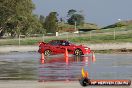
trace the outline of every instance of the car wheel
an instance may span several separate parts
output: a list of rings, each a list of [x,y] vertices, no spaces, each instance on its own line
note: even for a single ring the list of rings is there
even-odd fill
[[[49,50],[45,50],[44,53],[45,56],[47,56],[51,55],[51,51]]]
[[[77,49],[74,51],[74,55],[78,55],[76,56],[81,55],[83,54],[83,53],[81,49]]]

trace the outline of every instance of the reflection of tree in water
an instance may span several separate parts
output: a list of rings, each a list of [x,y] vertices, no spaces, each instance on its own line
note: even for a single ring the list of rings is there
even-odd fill
[[[19,62],[15,61],[14,63],[14,61],[10,62],[6,61],[0,61],[0,63],[2,63],[4,64],[0,64],[0,80],[16,80],[21,79],[22,80],[23,79],[24,80],[37,79],[36,75],[37,73],[37,67],[35,67],[33,62],[29,62],[23,63],[25,62]]]

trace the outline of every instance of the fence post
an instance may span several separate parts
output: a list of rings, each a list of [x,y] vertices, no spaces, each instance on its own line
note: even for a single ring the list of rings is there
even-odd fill
[[[20,33],[19,35],[19,47],[20,45]]]

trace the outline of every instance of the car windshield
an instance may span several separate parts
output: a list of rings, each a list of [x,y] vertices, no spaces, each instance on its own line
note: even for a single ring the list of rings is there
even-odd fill
[[[67,41],[69,44],[75,44],[73,42]]]
[[[69,42],[67,41],[61,41],[61,45],[66,46],[70,45],[69,44]]]
[[[49,43],[49,44],[54,46],[59,45],[60,45],[60,41],[55,40],[50,42]]]
[[[68,41],[60,40],[54,40],[48,43],[51,45],[55,46],[59,45],[66,46],[69,46],[71,44],[73,44]]]
[[[70,46],[68,45],[74,44],[68,41],[61,41],[61,45],[66,46]]]

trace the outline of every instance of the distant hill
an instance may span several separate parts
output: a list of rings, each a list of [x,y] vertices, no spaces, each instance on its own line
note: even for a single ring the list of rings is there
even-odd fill
[[[121,21],[111,25],[105,26],[107,27],[100,28],[103,29],[113,28],[126,26],[132,25],[132,20],[128,20],[130,21]]]
[[[66,23],[60,23],[58,24],[59,28],[59,32],[74,32],[75,30],[75,25],[70,25]],[[97,30],[95,29],[100,29],[96,24],[90,23],[86,23],[82,25],[76,26],[77,30],[80,29],[89,30],[93,29]]]

